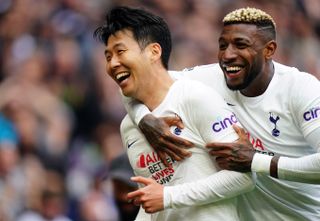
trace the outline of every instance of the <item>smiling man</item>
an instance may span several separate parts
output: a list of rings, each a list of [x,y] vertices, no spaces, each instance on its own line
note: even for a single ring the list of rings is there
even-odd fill
[[[105,44],[106,69],[108,74],[119,86],[123,94],[144,103],[155,116],[178,116],[184,123],[184,128],[172,127],[171,132],[191,141],[190,146],[191,157],[181,162],[174,161],[171,157],[166,159],[166,165],[161,162],[160,158],[128,116],[121,122],[121,136],[131,164],[135,173],[143,178],[150,178],[153,183],[158,183],[159,190],[163,190],[163,185],[171,185],[200,180],[206,181],[198,183],[206,193],[205,197],[201,194],[194,196],[199,202],[189,208],[168,209],[151,215],[144,213],[144,209],[148,212],[153,212],[157,210],[151,208],[138,197],[137,201],[143,205],[136,220],[178,221],[187,219],[191,221],[206,220],[222,220],[235,221],[240,220],[236,211],[237,203],[237,195],[251,190],[255,187],[250,172],[248,174],[218,169],[213,159],[208,153],[205,144],[209,142],[233,142],[239,138],[231,125],[238,122],[220,95],[208,87],[198,82],[189,80],[173,80],[167,72],[168,62],[171,50],[171,39],[168,27],[162,18],[140,9],[136,9],[125,7],[118,7],[113,9],[107,14],[106,23],[95,31],[95,36]],[[221,121],[225,122],[224,128],[217,131],[212,129],[212,125]],[[161,201],[160,209],[167,206]]]
[[[272,58],[277,48],[276,37],[276,26],[272,17],[262,10],[251,8],[242,8],[231,12],[224,17],[222,30],[219,39],[219,64],[214,64],[196,67],[182,72],[175,72],[176,77],[198,80],[213,88],[221,94],[247,132],[240,130],[240,138],[237,142],[227,143],[211,143],[207,145],[221,168],[245,172],[252,171],[257,173],[256,189],[240,196],[240,201],[238,209],[241,219],[245,221],[288,220],[292,221],[309,220],[320,220],[320,104],[320,83],[314,76],[275,62]],[[162,123],[161,119],[156,119],[134,102],[130,102],[127,108],[151,144],[157,152],[164,152],[171,156],[172,151],[183,146],[181,141],[176,141],[174,136],[163,136],[168,130]],[[203,192],[201,186],[185,192],[182,184],[174,187],[164,187],[163,198],[172,207],[191,205],[180,199],[193,199],[193,204],[198,200],[191,197]],[[148,201],[153,203],[152,199],[157,197],[155,185],[150,184],[138,191],[148,194]]]

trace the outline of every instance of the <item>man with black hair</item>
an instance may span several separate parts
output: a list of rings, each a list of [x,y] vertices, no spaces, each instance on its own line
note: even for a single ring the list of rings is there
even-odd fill
[[[257,184],[254,190],[240,196],[240,201],[238,209],[242,220],[320,220],[320,88],[320,83],[315,77],[311,75],[273,61],[272,57],[276,50],[276,25],[271,16],[261,10],[253,8],[241,8],[226,15],[223,20],[223,27],[219,40],[219,64],[214,64],[196,67],[179,73],[175,72],[176,78],[181,77],[194,79],[202,82],[218,91],[230,107],[246,130],[238,129],[240,138],[237,142],[227,143],[212,143],[207,146],[221,168],[235,170],[243,172],[253,171],[257,173]],[[171,153],[183,146],[181,139],[176,141],[174,135],[169,133],[161,119],[156,119],[151,115],[142,107],[137,107],[136,102],[129,101],[129,111],[151,144],[157,152],[165,153],[174,157]],[[171,208],[189,205],[184,200],[192,198],[192,203],[196,204],[196,197],[192,197],[200,194],[207,195],[200,188],[188,191],[181,185],[161,189],[154,184],[150,184],[139,190],[139,197],[149,196],[144,202],[150,204],[155,197],[162,193],[165,204],[170,204]]]
[[[145,214],[143,208],[148,212],[155,211],[141,201],[142,205],[136,220],[157,220],[161,221],[198,220],[240,220],[236,210],[237,200],[235,196],[253,189],[254,185],[250,172],[248,174],[218,169],[214,161],[205,148],[205,144],[209,142],[233,142],[239,138],[231,125],[237,123],[237,120],[224,101],[216,92],[199,82],[187,80],[173,80],[167,72],[168,62],[171,50],[171,36],[167,25],[163,19],[144,10],[125,7],[116,7],[107,14],[106,23],[95,31],[95,37],[101,40],[106,46],[105,52],[107,73],[120,87],[123,94],[144,103],[155,116],[178,116],[184,122],[184,127],[171,127],[172,132],[182,137],[190,140],[192,156],[182,162],[178,162],[168,157],[166,161],[166,165],[161,162],[160,158],[128,116],[121,122],[121,136],[135,174],[140,176],[140,182],[144,183],[143,179],[150,178],[152,182],[167,185],[179,184],[202,179],[199,184],[211,197],[203,196],[204,200],[192,207],[171,209],[152,214]],[[220,130],[213,130],[212,125],[224,123],[225,127]],[[215,102],[209,102],[213,98]],[[197,195],[198,199],[201,195]]]

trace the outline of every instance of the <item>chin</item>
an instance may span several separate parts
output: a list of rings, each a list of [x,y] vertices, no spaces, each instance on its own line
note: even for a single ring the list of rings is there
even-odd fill
[[[231,90],[236,91],[237,90],[241,90],[246,88],[246,85],[242,84],[228,84],[227,82],[227,87]]]
[[[122,89],[122,94],[127,97],[130,97],[134,98],[133,93],[131,91],[125,90]]]

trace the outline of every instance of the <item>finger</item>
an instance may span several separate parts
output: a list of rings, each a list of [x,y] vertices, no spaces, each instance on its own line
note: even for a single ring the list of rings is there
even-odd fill
[[[223,158],[217,157],[216,160],[217,163],[221,169],[223,169],[230,170],[230,166],[227,160],[225,159],[227,158]]]
[[[246,131],[241,127],[235,124],[231,125],[233,126],[233,128],[240,138],[245,137],[247,137]]]
[[[191,152],[188,151],[181,148],[178,148],[172,144],[168,143],[167,146],[167,148],[162,151],[165,151],[167,155],[171,157],[173,159],[177,161],[181,161],[186,158],[190,157],[192,155]]]
[[[171,166],[170,165],[170,164],[167,160],[167,154],[166,153],[161,151],[157,151],[157,153],[162,163],[167,167]]]
[[[132,200],[137,201],[138,197],[140,197],[144,194],[139,188],[138,190],[131,192],[130,192],[127,194],[127,198],[128,200]]]
[[[167,125],[171,127],[172,126],[176,126],[180,128],[181,129],[185,128],[184,127],[184,125],[181,119],[177,114],[175,117],[165,117],[161,118],[166,122]]]
[[[149,213],[154,213],[155,212],[153,208],[147,207],[145,205],[145,212],[151,214]]]
[[[137,177],[131,177],[131,180],[138,183],[142,184],[147,185],[154,183],[155,181],[152,179],[139,176],[135,176]]]
[[[182,121],[178,121],[177,120],[176,125],[179,129],[184,129],[184,125]]]
[[[218,150],[231,149],[231,147],[232,143],[224,143],[212,142],[214,143],[210,143],[206,144],[206,148],[213,150]]]
[[[210,153],[209,154],[216,157],[223,158],[229,157],[233,154],[228,150],[222,150],[214,151],[216,150],[212,150],[208,152]]]
[[[172,159],[174,159],[176,161],[180,161],[184,159],[184,158],[181,157],[169,149],[166,149],[164,150],[168,156]],[[170,166],[170,163],[169,164]]]
[[[164,139],[169,142],[175,145],[178,145],[180,149],[181,148],[189,148],[194,146],[195,145],[191,142],[187,140],[180,137],[176,136],[172,134],[170,134],[166,136],[165,135]]]

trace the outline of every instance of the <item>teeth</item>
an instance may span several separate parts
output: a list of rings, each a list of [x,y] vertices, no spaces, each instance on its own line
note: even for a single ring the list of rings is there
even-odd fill
[[[116,75],[116,79],[118,80],[123,77],[127,76],[130,74],[127,72],[123,72],[121,73],[120,73]]]
[[[241,70],[241,67],[237,66],[232,66],[234,67],[228,67],[224,68],[227,69],[225,70],[229,72],[230,70],[230,72],[239,71]]]

